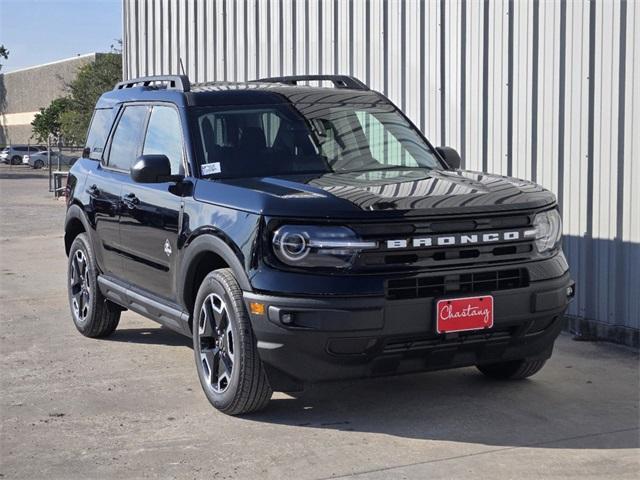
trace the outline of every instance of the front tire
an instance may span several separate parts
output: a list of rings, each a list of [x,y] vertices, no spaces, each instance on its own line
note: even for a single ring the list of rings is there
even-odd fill
[[[503,362],[485,365],[478,365],[477,368],[485,375],[490,378],[498,380],[520,380],[531,376],[537,373],[544,367],[546,360],[534,360],[530,361],[524,360],[517,360],[515,361]]]
[[[34,169],[42,169],[44,166],[44,162],[41,160],[36,160],[33,166]]]
[[[22,163],[22,158],[19,156],[16,155],[11,158],[10,163],[12,165],[18,165]]]
[[[78,331],[85,336],[94,338],[108,336],[115,330],[119,322],[121,312],[121,308],[105,298],[98,287],[97,278],[97,269],[94,255],[88,237],[82,232],[75,239],[70,248],[68,266],[68,297],[73,321]]]
[[[202,387],[210,403],[217,409],[226,414],[233,415],[245,414],[263,409],[269,402],[272,392],[258,353],[255,339],[248,314],[243,302],[242,292],[231,270],[227,269],[220,269],[207,274],[199,289],[194,307],[193,334],[194,352],[198,376]]]

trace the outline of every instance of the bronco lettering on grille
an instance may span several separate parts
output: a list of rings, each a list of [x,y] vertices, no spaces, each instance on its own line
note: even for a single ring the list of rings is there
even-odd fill
[[[409,239],[387,240],[386,245],[388,249],[405,248],[421,248],[472,245],[498,242],[526,240],[535,237],[535,230],[526,230],[494,232],[471,233],[463,234],[452,234],[431,236],[419,237]]]

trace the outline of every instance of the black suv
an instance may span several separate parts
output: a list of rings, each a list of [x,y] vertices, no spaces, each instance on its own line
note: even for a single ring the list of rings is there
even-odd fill
[[[93,116],[84,155],[72,168],[68,176],[65,244],[68,257],[68,295],[75,327],[84,335],[98,338],[114,332],[122,310],[130,309],[192,338],[198,375],[209,401],[224,413],[237,414],[258,410],[267,404],[273,391],[298,392],[306,383],[476,365],[487,376],[502,379],[526,378],[538,371],[549,357],[574,288],[560,244],[561,222],[553,193],[525,180],[461,170],[459,156],[452,148],[434,148],[395,104],[350,76],[305,76],[262,79],[254,82],[191,84],[186,76],[142,77],[121,83],[100,98]],[[297,85],[304,81],[321,81],[334,87]]]

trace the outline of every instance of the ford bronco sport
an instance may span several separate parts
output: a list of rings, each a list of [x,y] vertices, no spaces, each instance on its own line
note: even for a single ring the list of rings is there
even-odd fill
[[[434,148],[395,104],[350,76],[304,76],[263,79],[254,82],[191,84],[186,76],[141,77],[121,83],[98,99],[83,156],[68,173],[65,245],[68,258],[68,294],[74,326],[87,337],[104,337],[116,330],[122,310],[132,310],[192,338],[198,376],[208,400],[223,413],[240,414],[264,408],[274,390],[294,392],[313,382],[470,366],[495,379],[519,379],[535,374],[550,356],[574,287],[560,244],[561,222],[554,195],[536,184],[523,180],[460,169],[460,156],[451,148]],[[311,81],[332,82],[333,87],[298,85]]]

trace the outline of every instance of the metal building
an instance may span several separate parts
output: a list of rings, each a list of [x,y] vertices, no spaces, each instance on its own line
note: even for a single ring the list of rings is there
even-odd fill
[[[388,96],[405,111],[435,144],[454,146],[461,154],[465,168],[494,172],[533,180],[556,192],[564,215],[565,250],[578,285],[578,295],[570,310],[570,329],[638,346],[640,322],[640,64],[640,2],[620,0],[235,0],[123,0],[124,74],[127,78],[144,75],[181,72],[181,62],[192,81],[244,80],[289,74],[338,73],[354,75]]]

